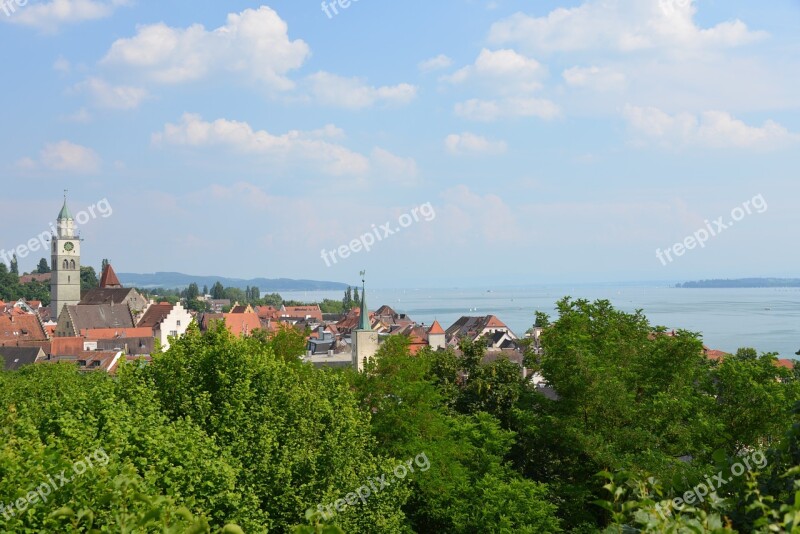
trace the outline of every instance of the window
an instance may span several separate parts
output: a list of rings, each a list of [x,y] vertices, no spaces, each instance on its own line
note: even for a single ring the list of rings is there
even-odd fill
[[[65,260],[67,259],[63,260],[63,264],[62,265],[63,269],[68,269],[69,266],[68,261],[69,260]]]
[[[177,321],[176,322],[176,326],[180,327],[181,325],[181,321],[179,320]]]
[[[76,264],[74,260],[70,260],[70,269],[74,270],[76,268]]]
[[[178,332],[176,331],[171,331],[170,334],[171,337],[178,337]]]

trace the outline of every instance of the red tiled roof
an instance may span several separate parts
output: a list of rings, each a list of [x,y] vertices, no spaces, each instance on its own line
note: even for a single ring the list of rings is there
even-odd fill
[[[711,360],[718,361],[722,360],[730,354],[719,350],[707,349],[705,352],[706,357]]]
[[[247,336],[252,335],[253,331],[263,328],[261,321],[256,313],[239,313],[233,314],[229,313],[227,314],[205,314],[204,321],[206,324],[206,328],[210,327],[212,322],[223,320],[228,330],[235,336]]]
[[[783,359],[779,359],[774,363],[779,367],[786,368],[790,370],[794,369],[795,364],[795,360]]]
[[[33,281],[43,282],[50,282],[51,278],[51,273],[46,273],[42,274],[38,273],[34,273],[30,274],[19,276],[19,283],[23,285],[30,283]]]
[[[107,264],[104,269],[102,273],[99,285],[100,288],[121,288],[122,286],[120,282],[111,265],[112,264]]]
[[[51,343],[51,355],[55,357],[66,356],[75,356],[82,352],[84,347],[84,339],[77,337],[60,337],[58,338],[54,338]]]
[[[38,316],[24,313],[20,315],[12,311],[13,315],[7,316],[0,316],[0,341],[47,341],[48,337]]]
[[[439,320],[435,320],[428,331],[428,334],[445,334],[444,330],[438,321]]]
[[[293,306],[285,307],[285,311],[281,311],[283,316],[295,318],[303,318],[310,317],[318,321],[322,321],[322,312],[318,305],[313,306]]]
[[[153,329],[150,327],[138,327],[136,328],[113,328],[87,329],[81,332],[81,335],[86,339],[94,340],[105,339],[130,338],[137,337],[153,337]]]

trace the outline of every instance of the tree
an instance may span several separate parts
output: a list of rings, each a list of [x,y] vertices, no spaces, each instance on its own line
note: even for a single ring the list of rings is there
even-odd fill
[[[212,287],[211,292],[212,298],[216,300],[220,300],[225,298],[225,289],[221,283],[218,280]]]
[[[19,277],[10,271],[4,262],[0,262],[0,299],[5,301],[16,300],[20,298],[20,294]]]
[[[203,287],[203,294],[204,296],[209,294],[208,291],[208,287],[209,286],[205,285]]]
[[[109,260],[104,258],[101,263],[100,273],[102,273],[106,270],[105,269],[109,264]]]
[[[352,288],[348,286],[343,299],[342,303],[344,312],[347,313],[354,307],[353,304]]]
[[[414,492],[405,509],[414,532],[560,532],[560,527],[555,515],[556,507],[549,502],[547,485],[523,479],[511,470],[504,460],[514,440],[514,434],[502,429],[496,418],[484,412],[465,415],[451,413],[447,407],[446,398],[435,383],[434,360],[440,355],[429,350],[420,351],[415,357],[410,357],[408,337],[391,335],[381,346],[376,356],[368,361],[365,373],[348,374],[362,401],[363,411],[371,415],[372,430],[381,453],[404,459],[424,451],[430,459],[431,469],[414,478]]]
[[[187,301],[193,301],[197,299],[199,295],[199,289],[197,283],[191,283],[188,287],[186,293],[186,297]]]
[[[18,260],[16,254],[14,254],[10,263],[10,272],[15,275],[19,275],[19,271]]]
[[[41,258],[38,264],[36,272],[40,274],[44,274],[52,272],[51,271],[48,261],[44,258]]]
[[[353,293],[353,302],[354,306],[359,307],[361,306],[361,301],[359,296],[359,292],[357,287],[355,287]]]
[[[89,266],[83,266],[80,268],[81,288],[81,292],[87,291],[90,289],[95,288],[99,286],[99,281],[96,273],[93,267]]]

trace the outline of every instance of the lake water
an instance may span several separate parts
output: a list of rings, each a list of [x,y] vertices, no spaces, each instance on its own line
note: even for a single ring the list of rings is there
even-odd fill
[[[520,337],[532,325],[535,311],[543,311],[555,318],[555,302],[563,297],[610,300],[616,308],[628,312],[643,309],[651,324],[699,332],[709,348],[733,352],[740,347],[753,347],[762,352],[777,352],[784,358],[796,358],[795,354],[800,348],[800,288],[716,289],[679,289],[662,285],[564,285],[471,289],[368,289],[368,306],[373,310],[385,304],[417,321],[429,324],[437,318],[445,329],[463,315],[496,315]],[[319,301],[325,298],[341,300],[343,292],[281,292],[286,300]]]

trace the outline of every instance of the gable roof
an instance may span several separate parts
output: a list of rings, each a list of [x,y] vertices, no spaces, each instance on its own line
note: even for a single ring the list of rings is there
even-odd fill
[[[0,347],[0,361],[3,365],[3,369],[7,371],[14,371],[24,366],[34,364],[39,359],[44,357],[44,353],[41,347]]]
[[[88,329],[117,328],[134,328],[133,318],[129,307],[126,305],[102,304],[98,305],[82,305],[67,306],[67,311],[73,323],[75,332],[81,332]]]
[[[159,303],[150,305],[144,315],[139,321],[137,327],[144,327],[153,328],[162,323],[175,307],[171,304],[167,303]]]
[[[144,327],[138,328],[106,328],[88,329],[84,330],[80,333],[85,339],[94,340],[109,340],[125,338],[154,337],[152,328]]]
[[[139,295],[137,291],[133,288],[105,288],[99,287],[90,289],[82,298],[80,304],[85,305],[118,304],[123,304],[134,297]]]
[[[38,316],[33,314],[14,314],[10,315],[0,315],[0,341],[47,341],[49,338]]]
[[[252,335],[253,331],[262,328],[261,322],[257,314],[253,313],[239,313],[235,314],[229,313],[227,314],[223,314],[222,320],[223,319],[228,330],[235,336],[247,336]]]
[[[486,328],[501,328],[508,329],[508,327],[494,315],[490,315],[481,317],[463,316],[447,329],[446,333],[448,337],[476,337],[482,333]]]

